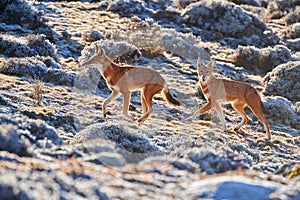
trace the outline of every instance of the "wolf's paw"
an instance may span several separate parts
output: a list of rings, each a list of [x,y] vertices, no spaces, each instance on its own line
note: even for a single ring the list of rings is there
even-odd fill
[[[133,116],[127,115],[129,116],[125,116],[132,121],[135,121],[135,118]]]

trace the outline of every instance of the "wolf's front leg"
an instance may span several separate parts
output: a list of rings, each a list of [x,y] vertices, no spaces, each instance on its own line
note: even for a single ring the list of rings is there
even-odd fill
[[[203,107],[199,109],[191,116],[186,119],[186,121],[191,121],[197,117],[197,116],[202,114],[212,109],[212,105],[209,101],[208,103],[203,106]]]
[[[215,106],[215,108],[217,112],[219,118],[223,126],[224,133],[225,132],[227,132],[226,122],[225,119],[224,114],[222,110],[220,105],[217,103]]]
[[[128,114],[129,107],[130,101],[130,92],[124,92],[123,95],[124,99],[123,106],[123,114],[128,118],[133,121],[135,120],[134,117]]]
[[[120,96],[120,92],[113,90],[110,96],[104,101],[102,111],[104,119],[105,117],[106,119],[106,109],[107,105],[116,99]]]

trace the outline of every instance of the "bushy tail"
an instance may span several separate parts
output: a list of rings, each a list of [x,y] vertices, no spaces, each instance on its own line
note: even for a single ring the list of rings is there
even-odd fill
[[[265,107],[262,101],[260,100],[262,110],[264,114],[271,114],[269,112]]]
[[[260,107],[262,112],[264,113],[262,114],[269,114],[269,112],[265,107],[257,90],[254,88],[250,86],[249,85],[247,89],[246,96],[247,103],[251,108],[254,107]]]
[[[163,93],[167,101],[172,104],[175,105],[179,106],[180,104],[180,102],[171,95],[168,90],[166,86],[163,90]]]

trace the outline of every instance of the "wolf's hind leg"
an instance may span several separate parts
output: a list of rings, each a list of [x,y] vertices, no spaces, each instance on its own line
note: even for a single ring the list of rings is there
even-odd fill
[[[245,112],[245,109],[244,111],[246,104],[243,102],[242,102],[236,101],[238,102],[234,102],[232,105],[232,106],[236,112],[242,116],[242,121],[233,129],[235,130],[239,130],[241,127],[242,126],[247,123],[249,119]]]

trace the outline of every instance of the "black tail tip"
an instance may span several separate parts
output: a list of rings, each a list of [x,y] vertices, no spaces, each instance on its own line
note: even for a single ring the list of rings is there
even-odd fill
[[[174,105],[179,106],[181,105],[179,101],[177,99],[176,102],[173,103]]]
[[[180,102],[171,94],[170,94],[169,90],[166,94],[167,101],[174,105],[179,106],[180,106]]]
[[[176,99],[177,98],[173,96],[167,88],[164,88],[163,92],[164,94],[165,99],[170,103],[177,106],[180,106],[180,102]]]

